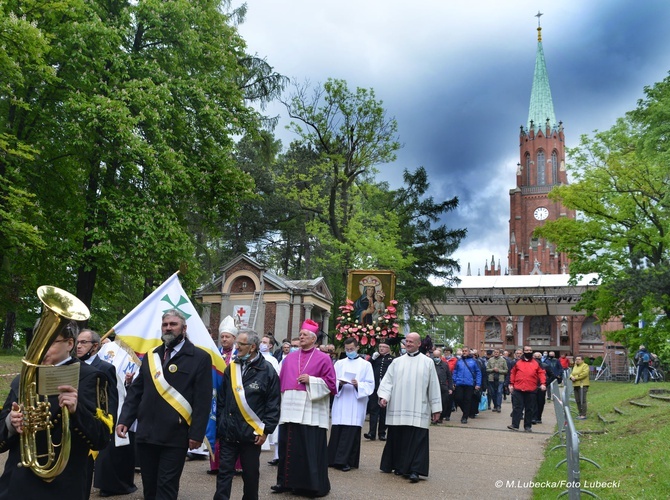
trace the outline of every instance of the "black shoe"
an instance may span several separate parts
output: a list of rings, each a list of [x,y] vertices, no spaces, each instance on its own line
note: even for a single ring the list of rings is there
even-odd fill
[[[396,469],[394,472],[394,473],[396,476],[400,476],[404,474],[400,471]]]
[[[380,435],[379,438],[380,441],[386,441],[386,439],[387,439],[385,435]]]
[[[462,418],[461,421],[462,424],[467,424],[468,419],[466,418]]]
[[[410,482],[415,483],[416,483],[419,481],[419,477],[418,474],[414,473],[411,473],[409,476],[409,478]]]
[[[448,422],[449,420],[450,422],[450,417],[445,417],[444,420]]]
[[[268,464],[272,466],[274,466],[278,465],[279,461],[279,459],[275,459],[268,461]]]
[[[530,433],[532,432],[532,428],[524,428],[524,432]]]
[[[280,493],[285,492],[291,490],[288,488],[286,488],[278,484],[270,487],[271,490],[275,493]]]
[[[542,421],[540,420],[533,420],[532,423],[533,425],[542,424]]]
[[[344,472],[347,472],[351,470],[351,467],[347,464],[342,467],[341,468],[340,470]]]
[[[372,434],[366,433],[364,434],[364,438],[365,438],[369,440],[374,441],[376,438]]]
[[[208,470],[205,472],[209,475],[216,475],[218,474],[218,470],[210,470],[212,469]]]
[[[186,456],[186,460],[189,461],[198,461],[205,460],[209,457],[206,455],[199,454],[197,453],[187,452]]]
[[[514,431],[519,431],[518,427],[515,427],[511,425],[507,426],[508,429]]]

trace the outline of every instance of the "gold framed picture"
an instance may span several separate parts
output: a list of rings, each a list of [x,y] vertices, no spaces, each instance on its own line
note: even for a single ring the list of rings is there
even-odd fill
[[[350,270],[348,274],[347,289],[347,298],[353,302],[353,315],[360,325],[370,325],[376,322],[389,305],[391,301],[395,299],[396,274],[391,270]]]

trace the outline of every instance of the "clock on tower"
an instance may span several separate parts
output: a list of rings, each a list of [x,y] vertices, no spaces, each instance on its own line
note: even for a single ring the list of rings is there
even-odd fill
[[[545,207],[540,207],[536,208],[533,214],[536,220],[542,221],[543,220],[547,219],[549,212],[547,208]]]

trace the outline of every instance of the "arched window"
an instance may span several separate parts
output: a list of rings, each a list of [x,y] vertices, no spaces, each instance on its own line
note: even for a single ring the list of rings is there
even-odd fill
[[[538,151],[537,158],[537,185],[546,185],[546,172],[545,155],[544,151]]]
[[[552,154],[551,158],[552,170],[552,183],[557,185],[558,181],[558,162],[557,155],[556,151],[553,151]]]
[[[525,165],[527,181],[526,182],[527,185],[531,185],[531,158],[529,153],[526,153],[525,160]]]

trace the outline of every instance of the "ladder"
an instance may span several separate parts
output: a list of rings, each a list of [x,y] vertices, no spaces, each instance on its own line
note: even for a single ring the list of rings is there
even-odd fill
[[[255,327],[258,310],[261,303],[262,297],[262,291],[255,291],[253,297],[249,315],[248,324],[248,328],[255,331]]]

